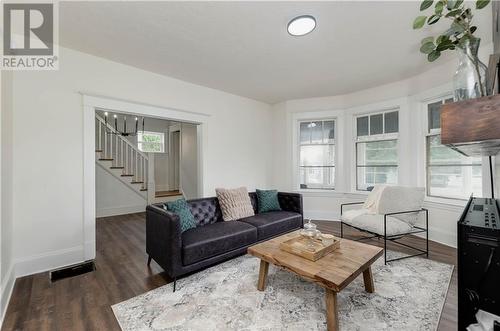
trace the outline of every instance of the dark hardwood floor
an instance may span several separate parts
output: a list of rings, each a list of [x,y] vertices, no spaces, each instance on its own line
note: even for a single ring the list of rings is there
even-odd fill
[[[147,257],[145,251],[145,213],[97,219],[97,244],[96,271],[51,283],[47,272],[17,279],[2,329],[3,331],[18,330],[59,330],[63,331],[74,330],[121,330],[111,309],[112,305],[168,283],[170,280],[154,262],[149,269],[146,265]],[[455,269],[441,318],[438,330],[456,330],[457,319],[456,274]],[[456,249],[432,242],[430,246],[430,259],[456,265]],[[340,231],[337,222],[317,222],[320,231],[336,234]],[[360,235],[355,229],[344,232],[351,238]],[[406,242],[423,243],[421,238],[408,238]],[[370,244],[381,245],[377,240],[370,240]],[[401,250],[391,244],[388,249]]]

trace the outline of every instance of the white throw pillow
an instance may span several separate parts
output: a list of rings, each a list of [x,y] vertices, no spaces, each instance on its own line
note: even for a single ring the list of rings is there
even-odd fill
[[[224,221],[237,220],[246,217],[253,216],[254,212],[248,192],[246,187],[242,187],[234,189],[230,189],[216,188],[216,194],[221,208]]]

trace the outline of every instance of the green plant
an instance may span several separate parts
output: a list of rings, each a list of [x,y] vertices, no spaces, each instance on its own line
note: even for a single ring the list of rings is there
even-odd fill
[[[473,13],[471,8],[465,7],[464,0],[451,1],[453,0],[440,0],[435,3],[433,13],[428,16],[423,15],[416,17],[413,23],[413,29],[421,29],[425,24],[429,25],[433,25],[443,18],[450,19],[451,23],[450,28],[436,38],[431,36],[422,39],[420,51],[425,54],[430,62],[436,61],[444,50],[453,50],[457,47],[463,48],[467,42],[475,38],[474,33],[478,28],[472,24]],[[429,8],[434,4],[434,0],[424,0],[420,6],[420,11],[424,11]],[[476,0],[476,9],[481,9],[485,7],[489,4],[490,0]]]
[[[433,62],[440,57],[441,53],[447,50],[454,50],[458,48],[464,49],[477,39],[474,35],[478,27],[472,24],[473,14],[473,10],[465,5],[464,0],[439,0],[435,2],[432,0],[424,0],[420,6],[420,11],[422,12],[430,8],[434,5],[433,12],[428,16],[423,15],[416,17],[413,23],[413,29],[421,29],[425,24],[432,25],[443,19],[451,20],[451,25],[446,31],[436,37],[431,36],[422,39],[421,43],[420,52],[426,54],[429,62]],[[489,4],[490,0],[477,0],[474,7],[478,10],[485,8]],[[469,58],[475,65],[478,76],[480,77],[477,58]]]

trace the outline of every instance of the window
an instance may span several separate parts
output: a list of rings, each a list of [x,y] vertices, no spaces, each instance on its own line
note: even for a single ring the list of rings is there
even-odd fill
[[[164,133],[158,132],[139,131],[137,136],[138,148],[140,151],[145,152],[160,153],[164,153],[165,149],[165,140]]]
[[[390,111],[386,112],[361,116],[356,118],[356,131],[357,135],[356,144],[356,166],[357,190],[367,190],[368,188],[377,184],[397,184],[398,180],[398,136],[399,124],[398,111]]]
[[[299,122],[299,165],[300,189],[321,189],[330,190],[334,189],[335,157],[335,120],[319,120],[317,121],[305,121]]]
[[[440,143],[440,115],[442,103],[451,102],[454,100],[450,98],[427,104],[427,116],[428,120],[426,141],[427,157],[427,181],[426,185],[427,189],[427,195],[437,197],[461,199],[466,199],[472,194],[478,196],[482,196],[482,166],[480,157],[467,157],[456,151]]]

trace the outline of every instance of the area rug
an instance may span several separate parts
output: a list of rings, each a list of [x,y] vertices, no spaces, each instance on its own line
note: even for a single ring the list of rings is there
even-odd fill
[[[177,291],[173,293],[171,283],[112,306],[115,315],[123,331],[191,330],[326,330],[324,289],[306,281],[291,273],[270,265],[266,290],[262,293],[256,289],[260,261],[256,257],[243,256],[177,281]],[[362,275],[338,294],[340,330],[436,330],[453,270],[453,266],[421,258],[414,258],[393,262],[385,266],[381,257],[373,266],[375,293],[370,294],[364,291]]]

